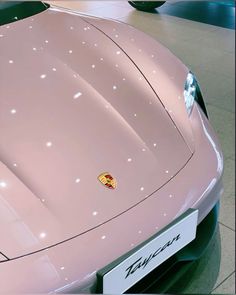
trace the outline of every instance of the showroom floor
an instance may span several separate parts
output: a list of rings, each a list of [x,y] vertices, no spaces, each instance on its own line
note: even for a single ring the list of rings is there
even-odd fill
[[[173,0],[157,10],[150,13],[136,11],[125,1],[58,1],[53,4],[75,9],[81,12],[103,17],[113,18],[137,27],[165,45],[183,61],[196,75],[200,83],[207,107],[211,123],[217,132],[223,149],[225,162],[224,183],[225,191],[221,203],[219,223],[219,230],[212,250],[207,252],[204,256],[195,266],[191,277],[185,278],[185,286],[181,292],[191,294],[207,293],[228,294],[235,293],[235,189],[234,185],[235,163],[235,77],[235,18],[235,7],[232,6],[235,1],[219,1],[195,2]]]

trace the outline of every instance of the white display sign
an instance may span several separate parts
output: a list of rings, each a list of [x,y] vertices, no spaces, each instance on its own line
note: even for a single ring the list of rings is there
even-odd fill
[[[139,249],[110,270],[105,273],[102,277],[102,292],[105,294],[120,294],[126,291],[150,272],[193,240],[195,239],[196,233],[198,214],[198,210],[193,210],[191,209],[189,213],[183,215],[183,218],[178,219],[172,226],[161,232]]]

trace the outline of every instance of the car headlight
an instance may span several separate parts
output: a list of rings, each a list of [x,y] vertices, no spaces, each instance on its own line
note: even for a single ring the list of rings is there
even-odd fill
[[[202,94],[198,83],[194,75],[190,72],[189,72],[187,76],[184,88],[184,98],[187,111],[187,112],[190,117],[191,112],[193,107],[194,101],[196,101],[208,119],[208,115],[207,111]]]
[[[196,96],[197,88],[197,82],[195,77],[190,71],[187,76],[187,77],[184,88],[184,98],[187,111],[188,115],[190,115],[192,110],[194,101]]]

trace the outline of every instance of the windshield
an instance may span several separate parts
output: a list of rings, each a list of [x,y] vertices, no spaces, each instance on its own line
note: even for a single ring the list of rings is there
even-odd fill
[[[14,2],[12,1],[0,1],[0,25],[2,25],[17,21],[18,20],[26,18],[39,13],[45,10],[49,7],[49,5],[41,2],[35,1],[29,1],[25,2],[19,1]]]

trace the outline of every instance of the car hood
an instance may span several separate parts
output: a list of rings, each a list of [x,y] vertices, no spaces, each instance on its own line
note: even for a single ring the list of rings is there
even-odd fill
[[[54,245],[82,234],[112,219],[140,203],[166,183],[183,167],[191,156],[191,152],[158,98],[140,71],[124,52],[113,42],[97,29],[89,25],[77,15],[51,8],[33,18],[29,18],[1,27],[0,84],[1,93],[0,106],[0,224],[1,246],[0,251],[10,258],[22,256]],[[98,176],[104,172],[109,172],[117,181],[117,188],[113,190],[107,188],[98,181]]]

